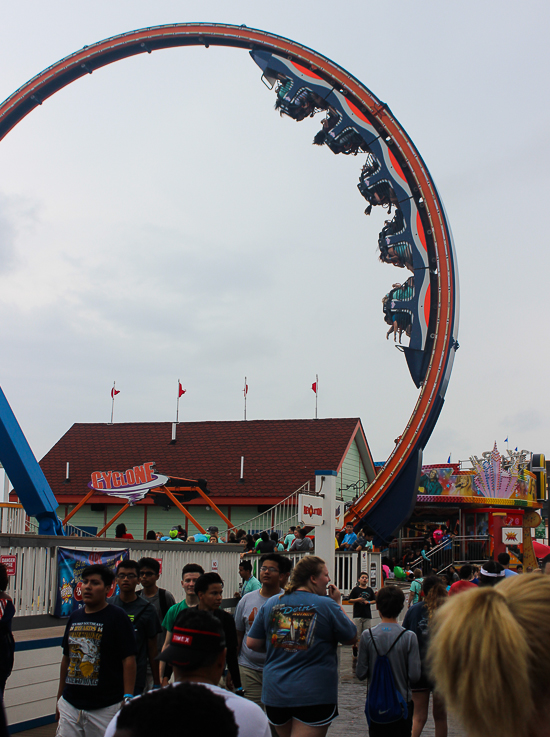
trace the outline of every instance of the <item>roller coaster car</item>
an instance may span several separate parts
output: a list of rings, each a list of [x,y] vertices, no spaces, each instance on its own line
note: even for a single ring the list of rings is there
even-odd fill
[[[388,213],[391,213],[392,205],[398,205],[398,200],[392,185],[389,180],[379,180],[374,184],[369,184],[370,177],[366,177],[363,170],[360,180],[357,186],[361,194],[369,203],[365,211],[365,215],[370,215],[373,206],[379,205],[388,208]]]
[[[382,238],[388,245],[391,241],[391,236],[397,235],[402,233],[405,227],[404,215],[402,211],[399,207],[395,207],[395,214],[392,220],[387,220],[379,236],[379,242]]]
[[[394,333],[394,342],[399,335],[399,342],[401,345],[401,336],[404,331],[409,338],[411,336],[412,316],[410,312],[402,309],[395,309],[395,299],[404,302],[411,300],[414,295],[414,277],[410,277],[403,285],[394,284],[392,290],[382,299],[383,305],[384,319],[387,324],[391,326],[386,337],[389,338],[390,334]]]
[[[389,245],[386,243],[385,239],[379,236],[380,261],[393,265],[399,268],[406,268],[413,272],[412,251],[410,244],[405,242]]]
[[[381,261],[401,268],[406,267],[413,272],[413,259],[412,248],[409,242],[407,242],[403,233],[405,229],[404,224],[404,219],[402,211],[397,206],[394,218],[390,221],[386,221],[384,227],[379,235],[378,242]],[[396,234],[400,234],[399,238],[395,237],[391,238]]]
[[[369,151],[368,147],[363,138],[355,128],[351,126],[345,128],[336,133],[334,130],[338,125],[342,117],[335,112],[331,111],[327,117],[322,123],[322,129],[314,136],[313,144],[320,145],[326,144],[334,154],[357,155],[360,151],[365,152]]]
[[[427,339],[430,315],[431,295],[430,273],[428,269],[415,270],[414,274],[402,284],[394,284],[392,289],[383,299],[383,309],[385,322],[392,326],[387,336],[394,332],[394,340],[399,334],[400,342],[403,331],[410,339],[409,346],[402,347],[412,379],[416,386],[420,387],[426,374],[430,353],[427,349]]]
[[[403,302],[408,301],[413,299],[415,291],[414,276],[410,276],[402,285],[395,284],[387,296],[390,304],[390,309],[394,309],[395,304],[397,300]]]
[[[371,153],[369,153],[365,162],[362,168],[360,177],[360,181],[367,180],[374,176],[376,174],[381,171],[381,165],[377,158]]]
[[[327,108],[326,104],[320,96],[307,87],[301,87],[294,95],[291,90],[296,87],[294,80],[282,76],[277,88],[277,99],[275,105],[275,109],[299,122],[309,116],[312,117],[318,112]]]

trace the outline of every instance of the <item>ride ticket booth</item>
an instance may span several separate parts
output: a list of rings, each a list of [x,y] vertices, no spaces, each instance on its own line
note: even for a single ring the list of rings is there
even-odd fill
[[[416,506],[410,523],[415,524],[415,520],[426,523],[432,520],[437,523],[443,520],[460,541],[460,560],[482,560],[490,557],[496,559],[499,553],[507,552],[511,555],[510,567],[537,565],[532,542],[531,530],[540,524],[539,510],[546,495],[546,480],[529,470],[530,460],[526,452],[508,453],[508,458],[502,458],[495,445],[492,452],[483,454],[482,459],[472,458],[472,467],[464,469],[458,464],[438,464],[423,467]]]
[[[471,543],[466,539],[464,545],[466,554],[465,559],[478,559],[483,556],[477,551],[482,547],[478,539],[489,535],[488,556],[495,559],[501,552],[508,552],[511,557],[510,565],[514,567],[522,563],[524,552],[524,524],[525,510],[521,508],[506,508],[489,506],[480,508],[466,508],[462,510],[463,534],[465,538],[472,538]]]

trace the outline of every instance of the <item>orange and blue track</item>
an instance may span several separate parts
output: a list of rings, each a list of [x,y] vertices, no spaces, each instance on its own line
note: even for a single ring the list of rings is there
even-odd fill
[[[112,37],[83,48],[52,65],[23,85],[0,105],[0,140],[4,138],[19,122],[51,96],[72,82],[105,66],[131,56],[173,47],[218,45],[248,49],[268,80],[270,70],[304,88],[314,90],[324,109],[329,108],[339,120],[326,141],[335,153],[350,153],[339,142],[358,134],[359,151],[372,152],[379,165],[379,169],[361,183],[360,190],[366,198],[381,184],[390,186],[405,219],[408,243],[412,250],[413,298],[407,302],[396,301],[394,308],[404,310],[411,317],[410,344],[403,349],[414,382],[419,388],[419,396],[410,418],[385,466],[364,494],[347,510],[345,520],[374,534],[377,542],[388,541],[409,517],[415,504],[423,452],[441,411],[458,343],[458,280],[452,236],[441,199],[424,161],[405,131],[386,104],[382,102],[364,85],[347,71],[316,51],[283,37],[247,27],[221,24],[194,23],[166,25],[142,29]]]

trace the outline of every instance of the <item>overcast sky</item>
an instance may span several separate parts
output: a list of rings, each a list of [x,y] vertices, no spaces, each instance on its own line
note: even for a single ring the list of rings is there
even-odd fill
[[[319,417],[361,417],[375,460],[386,460],[418,397],[403,356],[385,337],[381,298],[404,272],[377,261],[377,236],[386,214],[378,207],[368,219],[356,186],[363,161],[310,145],[321,118],[297,123],[273,111],[274,95],[260,81],[261,73],[246,51],[211,47],[157,51],[107,66],[61,90],[21,122],[0,144],[0,382],[38,459],[76,422],[108,422],[112,382],[117,381],[115,421],[173,421],[178,377],[187,391],[180,404],[180,421],[242,419],[244,376],[248,376],[248,419],[313,418],[316,399],[310,385],[319,373]],[[443,198],[455,240],[461,291],[460,344],[442,414],[423,456],[426,463],[462,460],[498,445],[548,453],[547,331],[549,254],[548,233],[550,104],[548,97],[550,7],[547,2],[409,2],[304,2],[96,0],[92,3],[28,1],[3,5],[0,20],[0,99],[4,99],[41,70],[87,44],[133,29],[175,22],[226,22],[260,28],[308,45],[353,73],[390,107],[420,151]]]

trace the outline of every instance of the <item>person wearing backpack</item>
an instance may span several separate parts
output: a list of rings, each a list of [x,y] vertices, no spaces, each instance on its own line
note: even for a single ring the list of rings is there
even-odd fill
[[[176,604],[174,596],[171,592],[165,589],[158,587],[157,583],[160,576],[160,565],[158,559],[147,557],[143,557],[138,561],[139,571],[139,581],[143,588],[135,593],[141,596],[153,606],[157,612],[160,622],[162,623],[167,612],[170,607]],[[162,632],[158,634],[157,642],[158,646],[158,654],[162,651],[166,635],[166,630],[162,627]],[[146,683],[146,690],[149,690],[153,684],[153,675],[149,664],[148,663]]]
[[[412,699],[411,682],[415,682],[420,678],[421,668],[417,636],[413,632],[406,630],[398,624],[397,619],[404,606],[405,598],[401,588],[387,584],[376,594],[376,605],[382,622],[374,628],[366,630],[361,637],[356,672],[357,677],[361,680],[368,678],[368,688],[365,709],[370,737],[410,737],[412,730],[413,704]]]

